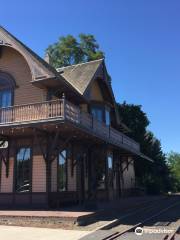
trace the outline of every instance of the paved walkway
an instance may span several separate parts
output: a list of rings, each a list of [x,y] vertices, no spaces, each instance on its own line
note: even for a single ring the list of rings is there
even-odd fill
[[[65,230],[57,229],[37,228],[26,227],[6,226],[0,226],[0,239],[13,240],[17,239],[20,240],[77,240],[91,232],[85,231]]]

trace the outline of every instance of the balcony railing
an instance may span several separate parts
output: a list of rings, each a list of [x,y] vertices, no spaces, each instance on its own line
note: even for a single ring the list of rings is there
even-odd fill
[[[75,124],[89,131],[93,134],[100,137],[105,140],[115,145],[122,146],[135,151],[138,152],[140,151],[140,147],[138,143],[133,140],[122,133],[111,127],[106,125],[106,124],[97,120],[87,113],[81,112],[79,107],[76,106],[64,99],[57,100],[51,101],[46,102],[22,105],[18,106],[14,106],[0,109],[0,127],[2,126],[26,123],[33,122],[45,121],[56,120],[67,120],[74,124]]]

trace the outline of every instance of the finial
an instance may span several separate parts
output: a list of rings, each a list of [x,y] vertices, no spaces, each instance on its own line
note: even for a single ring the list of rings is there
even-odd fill
[[[48,52],[46,52],[44,59],[49,65],[50,62],[50,57]]]

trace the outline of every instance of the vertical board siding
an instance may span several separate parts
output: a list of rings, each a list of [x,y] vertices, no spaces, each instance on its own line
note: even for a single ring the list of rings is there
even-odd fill
[[[7,179],[6,174],[6,168],[4,162],[2,161],[1,179],[1,185],[0,190],[1,190],[0,192],[3,193],[12,193],[13,191],[13,184],[14,168],[14,158],[10,157],[9,164],[9,175]]]
[[[46,165],[42,155],[37,148],[39,147],[35,146],[34,147],[33,156],[32,173],[32,192],[46,192]]]

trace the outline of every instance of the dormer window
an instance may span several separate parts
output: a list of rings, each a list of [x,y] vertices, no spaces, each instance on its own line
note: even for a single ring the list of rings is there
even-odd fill
[[[97,119],[99,121],[104,122],[107,126],[111,124],[110,112],[110,108],[106,106],[103,104],[92,104],[91,107],[91,113],[95,119]]]
[[[95,119],[99,120],[99,121],[103,122],[103,117],[104,113],[103,115],[104,110],[102,106],[93,106],[91,109],[91,113]]]
[[[110,109],[106,107],[105,108],[105,121],[106,125],[110,125],[111,121],[110,123]]]
[[[2,108],[12,106],[13,100],[13,96],[14,88],[15,86],[14,81],[9,75],[4,73],[0,73],[0,108]]]

